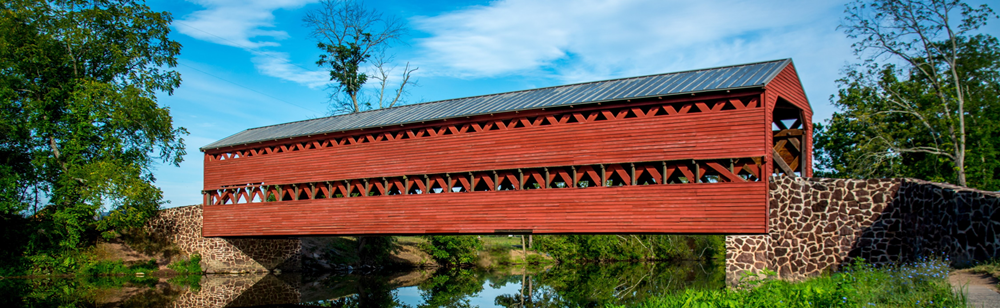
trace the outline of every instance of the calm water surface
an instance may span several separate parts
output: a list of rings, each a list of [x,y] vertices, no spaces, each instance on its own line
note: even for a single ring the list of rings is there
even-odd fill
[[[643,263],[567,264],[548,266],[513,266],[488,270],[478,269],[446,269],[389,273],[378,275],[353,275],[335,274],[312,276],[293,274],[271,275],[215,275],[180,277],[169,279],[149,277],[15,279],[0,280],[0,307],[263,307],[272,306],[295,307],[500,307],[602,307],[607,304],[626,304],[639,302],[651,296],[688,289],[716,289],[724,287],[724,273],[719,265],[692,263]]]

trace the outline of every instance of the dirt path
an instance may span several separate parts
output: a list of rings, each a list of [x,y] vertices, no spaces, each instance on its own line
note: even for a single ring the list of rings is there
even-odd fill
[[[988,275],[970,273],[965,270],[958,270],[950,273],[949,280],[955,292],[959,292],[960,289],[964,289],[968,306],[976,308],[1000,308],[1000,295],[997,288],[997,280]]]

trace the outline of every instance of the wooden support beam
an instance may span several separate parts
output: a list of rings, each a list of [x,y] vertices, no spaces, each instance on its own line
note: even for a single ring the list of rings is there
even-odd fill
[[[524,188],[524,175],[522,169],[518,168],[519,181],[518,185],[517,190],[523,190]]]
[[[601,171],[601,183],[599,183],[599,186],[608,186],[607,183],[606,169],[604,165],[602,164],[600,165]]]
[[[662,176],[663,176],[661,184],[667,184],[668,180],[670,174],[668,172],[667,163],[668,162],[664,161],[662,163]]]
[[[691,160],[691,161],[694,166],[694,170],[693,168],[695,180],[691,182],[689,178],[689,183],[699,183],[702,175],[700,171],[700,167],[697,161],[695,160]]]
[[[772,149],[772,162],[779,168],[787,175],[794,175],[794,171],[784,160],[777,150]]]
[[[550,177],[549,170],[546,166],[544,169],[544,182],[543,189],[548,189],[550,184]]]
[[[630,163],[631,169],[631,174],[630,172],[631,178],[631,185],[637,185],[637,179],[635,165],[634,163]]]
[[[570,166],[571,170],[572,182],[572,187],[578,187],[578,180],[577,171],[575,167],[576,166]]]

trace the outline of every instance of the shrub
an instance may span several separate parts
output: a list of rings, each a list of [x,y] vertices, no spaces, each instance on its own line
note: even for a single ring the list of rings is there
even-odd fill
[[[201,257],[199,254],[192,254],[186,259],[182,259],[168,265],[168,269],[169,268],[175,271],[180,275],[199,275],[203,273],[203,271],[200,265]]]
[[[481,241],[476,236],[428,236],[429,243],[424,248],[440,263],[454,265],[466,264],[473,263],[477,260],[478,252],[483,246]]]
[[[396,244],[398,238],[389,236],[376,236],[372,237],[357,237],[358,245],[357,255],[361,263],[375,265],[387,264],[392,254],[397,251],[398,247]]]

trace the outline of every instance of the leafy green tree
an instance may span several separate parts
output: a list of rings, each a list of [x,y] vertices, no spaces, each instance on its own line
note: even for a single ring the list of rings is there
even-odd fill
[[[995,119],[1000,111],[998,67],[1000,55],[996,38],[983,34],[975,35],[974,31],[996,16],[988,6],[973,7],[955,0],[877,0],[869,2],[856,2],[847,6],[844,28],[848,37],[859,40],[852,46],[863,63],[846,67],[844,78],[838,80],[841,88],[832,103],[840,109],[827,124],[818,126],[816,132],[817,160],[822,171],[817,175],[837,177],[915,177],[992,190],[1000,189],[1000,166],[997,162],[1000,138],[1000,124]]]
[[[160,93],[170,94],[182,82],[179,73],[168,68],[175,66],[180,44],[168,38],[171,15],[153,11],[140,1],[120,0],[64,0],[42,1],[10,0],[0,5],[0,127],[4,132],[0,138],[0,215],[6,220],[28,220],[28,229],[21,233],[30,238],[25,253],[36,254],[74,251],[84,246],[96,235],[113,236],[116,229],[140,226],[164,204],[161,190],[153,185],[152,167],[158,161],[179,165],[185,152],[182,136],[187,133],[185,128],[174,128],[168,108],[158,106],[156,96]]]

